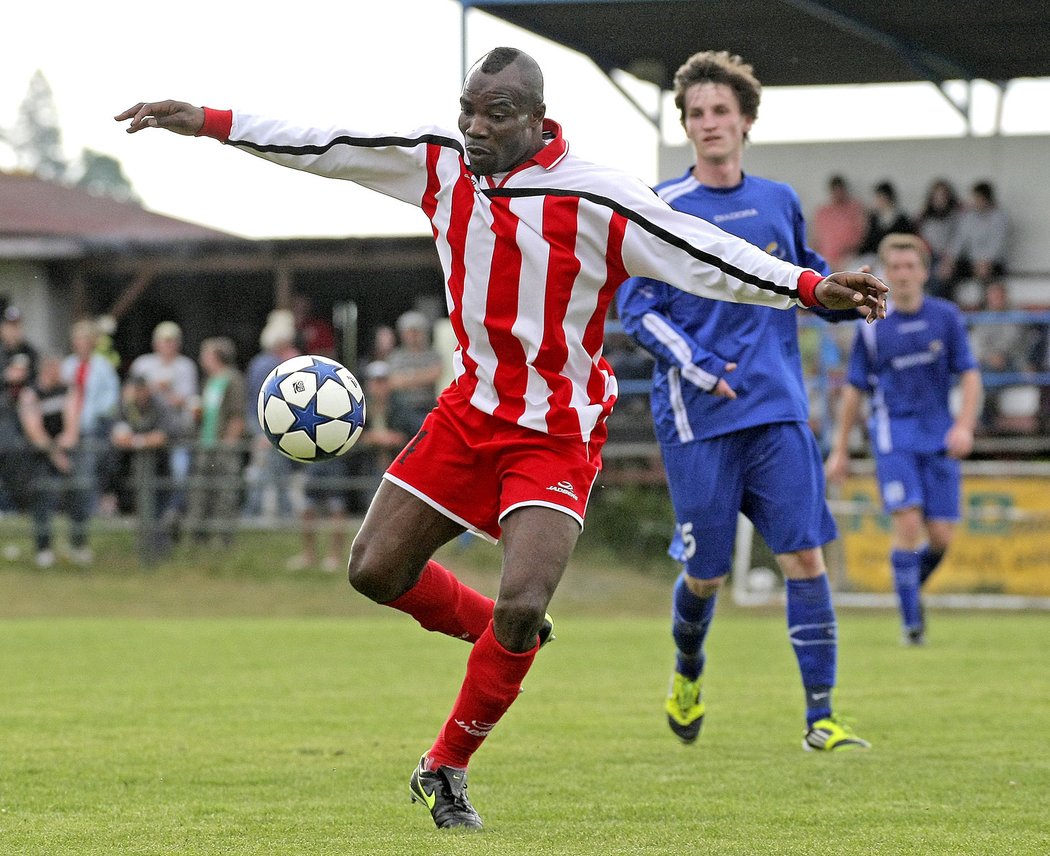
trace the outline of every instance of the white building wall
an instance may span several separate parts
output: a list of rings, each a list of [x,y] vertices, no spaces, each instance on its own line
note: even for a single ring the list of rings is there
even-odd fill
[[[927,187],[936,178],[945,177],[952,181],[963,198],[974,181],[987,180],[994,184],[1000,204],[1012,219],[1010,271],[1022,275],[1050,275],[1050,136],[1000,136],[990,137],[813,143],[787,143],[751,145],[745,155],[745,169],[751,173],[787,182],[799,192],[807,218],[826,196],[827,177],[839,172],[849,181],[854,194],[868,205],[873,184],[888,179],[895,185],[902,205],[912,215],[920,211]],[[680,175],[694,160],[691,145],[661,146],[658,165],[661,180]]]
[[[59,295],[48,279],[46,267],[42,264],[28,261],[0,259],[0,293],[7,297],[9,303],[18,307],[23,312],[23,322],[27,340],[43,352],[63,355],[69,352],[68,331],[71,319],[68,295]]]

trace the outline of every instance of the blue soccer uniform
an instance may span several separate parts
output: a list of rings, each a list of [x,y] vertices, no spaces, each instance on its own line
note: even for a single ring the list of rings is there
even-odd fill
[[[924,519],[954,522],[960,518],[961,464],[947,453],[946,438],[955,421],[950,408],[950,395],[957,376],[977,368],[959,307],[947,300],[926,296],[915,311],[892,310],[877,326],[859,326],[850,357],[848,383],[871,398],[869,428],[883,508],[891,514],[913,508],[919,509]],[[925,626],[919,591],[943,558],[944,548],[929,544],[917,551],[895,545],[890,558],[906,642],[922,644]]]
[[[676,529],[669,553],[685,566],[675,588],[673,630],[678,650],[676,679],[698,680],[704,666],[703,642],[713,614],[715,597],[701,598],[690,591],[683,576],[717,580],[730,570],[738,513],[744,512],[777,555],[819,547],[836,537],[836,526],[827,506],[821,454],[808,424],[808,401],[800,356],[796,313],[723,303],[687,295],[665,283],[635,277],[619,289],[618,310],[625,330],[655,357],[651,404],[676,518]],[[806,246],[804,220],[797,194],[786,184],[748,175],[731,189],[701,185],[689,170],[683,177],[659,185],[656,192],[673,207],[704,219],[781,258],[827,273],[825,260]],[[836,622],[825,573],[814,579],[787,579],[788,622],[807,697],[807,720],[810,724],[831,714],[830,688],[835,684]],[[710,394],[722,376],[738,394],[735,400]],[[856,313],[825,313],[821,314],[855,319]],[[726,374],[726,364],[736,362],[736,370]]]

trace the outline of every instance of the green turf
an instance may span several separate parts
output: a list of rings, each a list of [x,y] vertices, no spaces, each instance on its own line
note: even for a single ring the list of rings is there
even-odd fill
[[[284,573],[283,561],[298,548],[294,533],[245,533],[230,551],[180,549],[169,561],[143,571],[126,534],[101,532],[93,538],[99,560],[90,572],[62,564],[41,573],[22,560],[0,563],[0,854],[275,854],[425,854],[429,856],[580,854],[1039,854],[1050,851],[1046,806],[1050,792],[1050,707],[1046,703],[1046,615],[933,612],[929,647],[901,650],[892,612],[841,611],[840,709],[852,716],[874,750],[831,757],[801,752],[801,692],[780,609],[740,610],[724,598],[710,638],[705,730],[695,747],[680,747],[664,724],[662,704],[671,660],[666,614],[673,567],[656,554],[643,573],[632,572],[633,556],[584,540],[554,601],[558,641],[543,651],[521,697],[472,765],[471,796],[487,823],[482,834],[438,833],[421,807],[408,804],[407,775],[435,735],[457,690],[467,649],[461,642],[427,635],[408,619],[385,611],[351,592],[340,575]],[[495,591],[498,550],[478,545],[443,551],[444,561],[489,595]],[[0,520],[0,541],[25,544],[26,533]]]
[[[407,777],[446,714],[461,675],[466,646],[422,633],[411,621],[371,607],[359,616],[295,618],[9,618],[0,622],[0,854],[626,854],[1031,854],[1047,852],[1050,710],[1046,704],[1046,616],[934,613],[929,647],[903,651],[889,613],[843,613],[840,705],[874,744],[871,752],[825,757],[800,751],[800,693],[780,614],[724,609],[711,635],[705,730],[695,747],[678,746],[663,722],[661,706],[670,654],[666,622],[656,616],[605,618],[579,614],[566,602],[556,643],[543,651],[523,694],[472,765],[471,796],[488,824],[481,834],[438,833],[422,808],[408,804]]]

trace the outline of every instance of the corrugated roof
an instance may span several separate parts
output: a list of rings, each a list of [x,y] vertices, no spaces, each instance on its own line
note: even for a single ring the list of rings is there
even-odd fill
[[[187,241],[243,240],[228,233],[147,211],[135,203],[118,201],[109,197],[93,195],[85,190],[42,180],[32,176],[0,172],[0,243],[24,242],[29,239],[64,239],[90,245],[157,244]]]
[[[805,0],[578,0],[459,0],[466,8],[476,8],[582,52],[604,70],[625,69],[669,89],[678,66],[696,50],[723,49],[738,53],[752,63],[764,85],[813,85],[967,79],[1004,81],[1020,77],[1050,76],[1050,8],[1045,0],[1012,0],[1008,3],[966,0],[924,0],[920,2]]]

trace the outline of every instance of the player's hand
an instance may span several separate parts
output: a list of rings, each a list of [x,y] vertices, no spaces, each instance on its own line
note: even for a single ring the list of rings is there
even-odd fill
[[[723,376],[711,390],[711,394],[729,399],[736,399],[737,395],[735,391],[729,384]],[[733,371],[738,367],[736,362],[726,363],[724,370],[727,374]]]
[[[870,323],[886,316],[886,298],[889,288],[865,268],[859,271],[839,272],[831,274],[820,282],[815,289],[815,296],[819,303],[826,308],[835,310],[856,309]]]
[[[974,435],[972,430],[962,425],[954,424],[949,430],[946,436],[946,450],[949,457],[957,459],[965,458],[972,452],[974,443]]]
[[[825,474],[828,481],[834,484],[841,484],[849,474],[850,463],[848,454],[841,450],[833,449],[829,455],[825,463]]]
[[[193,136],[202,128],[205,118],[204,109],[185,102],[166,100],[158,102],[140,102],[117,115],[113,118],[119,122],[131,120],[126,132],[135,133],[146,128],[159,128],[168,130],[181,135]]]

